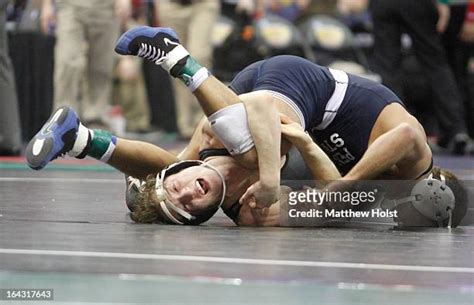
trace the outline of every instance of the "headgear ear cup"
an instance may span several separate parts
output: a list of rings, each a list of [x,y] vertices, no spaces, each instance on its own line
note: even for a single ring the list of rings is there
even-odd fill
[[[452,219],[455,206],[455,196],[453,191],[445,182],[444,177],[441,177],[440,180],[433,178],[432,174],[426,179],[420,180],[411,188],[410,195],[397,199],[388,199],[384,198],[380,206],[383,208],[393,209],[398,211],[398,219],[396,220],[399,224],[406,225],[406,221],[410,226],[425,225],[425,221],[421,219],[417,219],[415,214],[418,214],[430,223],[435,222],[439,227],[443,227],[446,220],[448,220],[448,227],[452,226]]]
[[[139,179],[135,178],[131,176],[125,175],[126,183],[127,187],[126,188],[125,201],[128,208],[132,213],[135,209],[135,207],[138,203],[138,195],[140,192],[140,188],[144,182]]]
[[[455,197],[453,191],[442,181],[434,179],[425,179],[418,182],[413,188],[411,193],[417,198],[412,203],[415,208],[424,216],[430,219],[437,221],[441,227],[445,219],[450,219],[451,223],[451,216],[455,206]]]

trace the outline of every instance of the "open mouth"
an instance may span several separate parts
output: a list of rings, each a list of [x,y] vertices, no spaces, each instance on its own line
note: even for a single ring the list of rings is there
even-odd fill
[[[201,178],[198,178],[195,183],[198,190],[200,194],[205,195],[207,194],[209,190],[209,187],[208,182]]]

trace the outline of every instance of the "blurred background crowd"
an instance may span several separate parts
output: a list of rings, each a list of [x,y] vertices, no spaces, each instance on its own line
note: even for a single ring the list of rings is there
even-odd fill
[[[166,73],[152,63],[144,62],[137,58],[116,56],[113,51],[115,43],[121,33],[137,25],[163,26],[172,27],[190,53],[224,82],[229,82],[237,72],[252,62],[280,54],[291,54],[307,58],[313,62],[367,77],[385,84],[399,95],[413,114],[423,123],[429,137],[428,142],[436,153],[473,154],[474,148],[471,139],[474,135],[474,1],[468,0],[197,0],[0,0],[0,155],[20,155],[23,145],[34,135],[55,108],[65,105],[73,106],[88,127],[108,129],[121,136],[157,142],[157,138],[188,139],[202,114],[197,103],[185,87],[170,79]]]

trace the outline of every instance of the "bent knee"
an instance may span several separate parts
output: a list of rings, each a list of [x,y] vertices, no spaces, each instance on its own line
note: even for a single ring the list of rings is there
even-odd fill
[[[405,136],[407,140],[416,140],[419,138],[424,140],[425,142],[426,138],[424,130],[416,118],[409,114],[404,107],[397,103],[392,103],[384,108],[377,118],[370,135],[370,143],[371,143],[380,136],[388,132],[395,130]]]

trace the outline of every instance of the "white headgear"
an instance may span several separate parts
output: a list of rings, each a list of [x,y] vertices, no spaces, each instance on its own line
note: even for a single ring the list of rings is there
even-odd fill
[[[185,160],[173,164],[167,167],[157,174],[156,179],[155,191],[161,208],[168,219],[175,224],[185,224],[196,225],[204,222],[214,215],[225,200],[226,190],[226,184],[223,176],[218,169],[211,165],[202,161],[196,160]],[[220,201],[202,211],[197,215],[193,215],[186,211],[178,207],[167,198],[167,193],[164,187],[164,180],[169,176],[191,166],[203,166],[215,171],[221,180],[222,186],[222,195]],[[185,219],[183,222],[179,220],[171,213],[170,209],[177,213]]]

